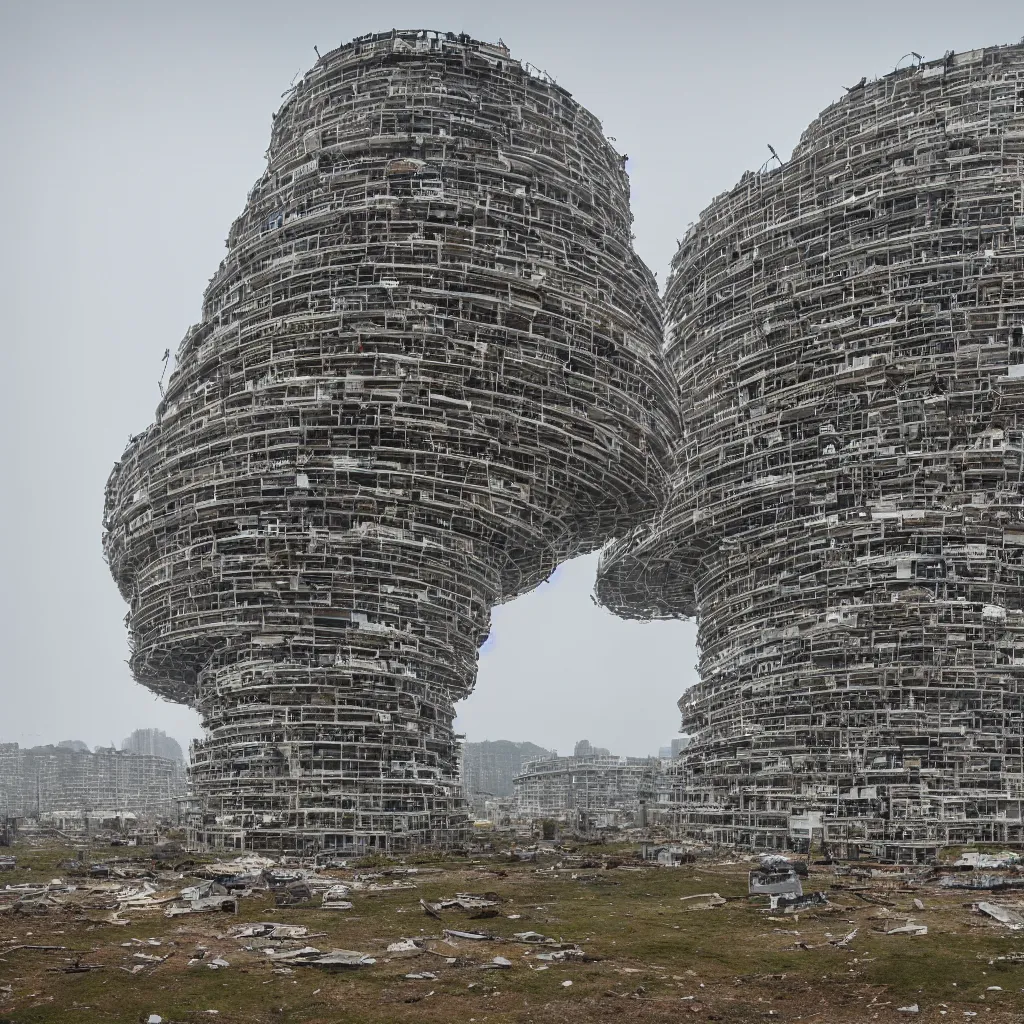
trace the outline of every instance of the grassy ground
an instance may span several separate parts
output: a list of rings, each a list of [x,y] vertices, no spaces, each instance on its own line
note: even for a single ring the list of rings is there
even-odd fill
[[[559,858],[551,855],[538,864],[508,863],[502,858],[432,864],[443,872],[416,876],[416,888],[385,895],[352,894],[353,910],[327,913],[315,905],[277,909],[266,892],[241,901],[238,915],[209,914],[167,919],[160,911],[128,912],[129,927],[96,923],[80,912],[57,908],[38,918],[0,914],[0,1022],[138,1022],[158,1013],[165,1022],[420,1022],[543,1022],[716,1020],[841,1022],[972,1019],[998,1024],[1024,1021],[1024,964],[1000,958],[1024,953],[1024,933],[1009,932],[971,910],[972,894],[926,886],[911,892],[873,888],[893,905],[887,910],[858,896],[826,867],[813,872],[807,888],[829,892],[831,905],[800,915],[770,914],[761,900],[746,897],[746,864],[699,863],[681,868],[551,870]],[[322,950],[352,948],[378,958],[374,966],[336,974],[309,967],[286,974],[226,933],[245,920],[301,924],[322,935],[308,941]],[[590,962],[541,965],[531,948],[509,941],[441,940],[442,928],[481,929],[505,939],[527,929],[582,946]],[[473,922],[459,911],[445,911],[443,924],[425,914],[418,903],[466,892],[498,894],[502,916]],[[59,877],[70,850],[57,846],[14,850],[27,869],[0,876],[0,884]],[[440,954],[388,959],[386,945],[402,937],[427,937]],[[927,936],[887,935],[877,930],[885,912],[928,924]],[[697,911],[679,897],[711,891],[728,898],[725,905]],[[127,973],[136,950],[171,957],[134,975]],[[69,957],[103,968],[79,975],[62,973]],[[4,950],[18,944],[67,946],[69,951]],[[495,955],[514,962],[507,970],[480,970]],[[186,966],[197,944],[209,948],[206,962]],[[829,944],[856,928],[858,932],[847,948]],[[405,980],[405,973],[436,973],[436,980]],[[231,966],[215,971],[206,964],[221,955]],[[154,937],[160,947],[121,945]],[[917,1003],[917,1017],[897,1008]]]

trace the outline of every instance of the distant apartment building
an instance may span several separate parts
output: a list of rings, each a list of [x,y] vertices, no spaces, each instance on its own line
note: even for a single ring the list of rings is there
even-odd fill
[[[160,729],[138,729],[122,742],[122,751],[138,754],[149,754],[173,760],[184,761],[183,751],[179,743]]]
[[[94,812],[96,817],[115,817],[132,814],[141,819],[175,815],[175,801],[186,793],[185,768],[181,760],[100,747],[94,752],[77,748],[78,744],[22,748],[16,743],[0,744],[0,817],[19,818]]]
[[[692,738],[686,734],[672,739],[669,745],[659,747],[659,758],[667,760],[677,757],[689,744]]]
[[[469,743],[462,744],[462,779],[464,792],[468,798],[481,794],[494,797],[510,797],[513,792],[513,781],[526,761],[550,756],[554,753],[529,742],[515,742],[501,740]]]
[[[670,746],[670,756],[673,758],[677,757],[680,753],[688,747],[692,740],[692,736],[684,735],[672,739]]]

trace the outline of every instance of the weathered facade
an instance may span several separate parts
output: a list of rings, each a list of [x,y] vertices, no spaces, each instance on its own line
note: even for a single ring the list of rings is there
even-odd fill
[[[21,747],[16,743],[0,744],[0,819],[94,812],[94,816],[115,818],[128,812],[141,819],[176,816],[176,803],[186,792],[185,770],[181,760],[101,748],[93,752],[59,746]]]
[[[675,389],[662,367],[659,302],[653,277],[632,252],[626,161],[604,140],[599,123],[561,88],[525,68],[502,47],[429,31],[367,36],[325,55],[288,95],[274,122],[266,169],[230,231],[227,254],[205,293],[201,321],[183,340],[155,425],[133,440],[107,485],[104,544],[110,567],[130,608],[131,664],[137,679],[162,695],[198,707],[207,736],[193,748],[192,782],[205,810],[195,843],[267,850],[400,850],[459,841],[465,832],[452,704],[471,690],[492,604],[533,588],[562,560],[593,549],[652,513],[667,491],[665,438],[675,432]]]
[[[684,426],[673,497],[661,516],[607,555],[597,589],[604,602],[627,616],[698,616],[701,682],[680,699],[684,728],[696,738],[680,758],[680,825],[689,836],[759,847],[801,846],[822,839],[834,849],[914,858],[964,839],[1024,842],[1024,501],[1024,46],[956,54],[855,87],[810,125],[787,163],[745,177],[709,207],[679,246],[667,291],[667,356],[682,390]]]

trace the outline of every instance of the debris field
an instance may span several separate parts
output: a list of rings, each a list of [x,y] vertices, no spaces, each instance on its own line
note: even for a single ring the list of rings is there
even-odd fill
[[[1014,858],[997,858],[997,868],[948,864],[932,869],[754,860],[694,849],[692,862],[671,868],[640,861],[626,845],[536,846],[525,860],[493,843],[467,854],[419,864],[381,858],[328,867],[249,856],[220,863],[182,853],[181,860],[155,859],[147,848],[105,863],[112,876],[99,882],[66,863],[67,846],[16,846],[17,867],[0,888],[0,1020],[21,1024],[36,1022],[250,1022],[534,1021],[679,1020],[859,1022],[924,1018],[1011,1024],[1024,1012],[1024,876]],[[996,887],[974,892],[942,881],[999,878]],[[787,892],[749,894],[767,878],[791,879]]]

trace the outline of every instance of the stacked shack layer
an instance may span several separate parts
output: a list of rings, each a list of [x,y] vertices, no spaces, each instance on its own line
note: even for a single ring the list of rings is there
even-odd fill
[[[598,589],[608,605],[639,617],[698,614],[701,682],[682,698],[683,727],[697,738],[681,757],[681,826],[687,834],[760,847],[799,846],[821,839],[834,848],[912,857],[966,839],[1022,842],[1024,691],[1024,462],[1024,49],[1017,46],[960,53],[853,89],[809,127],[788,163],[767,173],[751,174],[710,206],[679,248],[667,294],[667,356],[683,391],[684,433],[674,494],[662,517],[607,557]]]
[[[202,321],[185,338],[155,424],[131,444],[107,486],[105,551],[130,609],[133,669],[139,681],[170,698],[196,704],[207,735],[193,750],[193,785],[205,808],[197,843],[270,850],[409,848],[457,841],[464,833],[452,704],[471,690],[492,604],[534,587],[563,559],[594,548],[650,513],[667,491],[665,439],[675,430],[674,388],[661,364],[659,303],[652,276],[631,251],[627,176],[596,120],[553,83],[532,76],[502,48],[435,32],[398,32],[362,38],[325,56],[290,93],[274,121],[267,168],[231,230],[227,256],[205,292]]]

